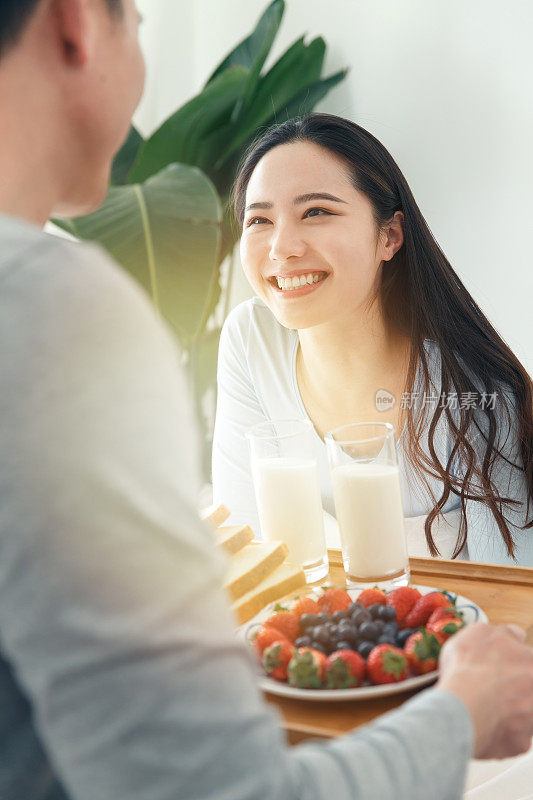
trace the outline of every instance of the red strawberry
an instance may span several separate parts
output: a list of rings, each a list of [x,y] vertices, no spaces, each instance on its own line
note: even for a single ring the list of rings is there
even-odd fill
[[[450,604],[449,598],[445,595],[439,592],[431,592],[419,598],[405,619],[405,627],[414,628],[425,626],[432,613],[438,608],[448,607]]]
[[[269,677],[282,681],[287,681],[287,669],[295,650],[294,646],[287,640],[281,639],[266,647],[262,656],[262,664]]]
[[[320,613],[321,609],[316,600],[308,596],[306,596],[298,599],[291,609],[291,612],[297,616],[299,620],[304,613],[316,615]]]
[[[302,688],[313,688],[317,689],[322,687],[327,659],[325,655],[319,651],[312,648],[300,647],[294,654],[288,666],[288,681],[291,686]]]
[[[344,689],[360,686],[365,676],[365,662],[361,655],[351,650],[339,650],[334,652],[327,658],[325,672],[325,678],[327,689]]]
[[[363,606],[368,607],[374,604],[386,604],[387,600],[387,596],[385,592],[375,587],[373,588],[365,589],[358,595],[357,599]]]
[[[319,597],[317,602],[320,607],[321,611],[332,614],[339,610],[346,611],[349,607],[352,601],[351,597],[344,589],[333,587],[324,589],[323,594]]]
[[[435,622],[441,619],[445,618],[458,619],[462,619],[462,613],[453,606],[447,606],[449,607],[438,608],[433,611],[428,620],[426,627]]]
[[[427,628],[438,638],[441,643],[461,629],[465,624],[463,620],[450,617],[445,617],[432,623],[428,623]]]
[[[280,631],[272,627],[261,627],[257,632],[253,640],[254,646],[260,658],[262,656],[265,649],[276,641],[284,640],[285,638]]]
[[[278,604],[274,607],[275,613],[262,623],[264,627],[272,627],[279,631],[286,638],[291,642],[295,641],[299,634],[299,619],[295,614]]]
[[[409,667],[407,658],[401,649],[389,644],[381,644],[373,648],[369,655],[366,663],[367,675],[374,684],[396,683],[405,680],[409,674]]]
[[[404,624],[407,616],[415,604],[421,597],[421,593],[413,587],[409,586],[405,586],[392,590],[387,597],[387,604],[396,609],[396,620],[400,628],[407,627]]]
[[[404,649],[411,667],[416,674],[422,674],[433,671],[437,669],[438,658],[441,648],[441,644],[433,633],[429,633],[423,629],[412,634],[407,640]]]

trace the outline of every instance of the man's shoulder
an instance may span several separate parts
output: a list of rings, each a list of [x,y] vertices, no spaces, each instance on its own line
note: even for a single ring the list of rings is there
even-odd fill
[[[35,302],[46,312],[46,305],[78,300],[83,303],[84,298],[93,302],[98,296],[103,300],[110,296],[116,301],[118,295],[126,300],[128,296],[135,302],[134,298],[144,294],[134,281],[112,258],[104,249],[99,246],[47,232],[22,220],[8,218],[0,215],[0,283],[4,289],[4,302],[9,297],[28,306]]]

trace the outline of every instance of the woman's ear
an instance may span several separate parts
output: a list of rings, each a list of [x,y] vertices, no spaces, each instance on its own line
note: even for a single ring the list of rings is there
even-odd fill
[[[384,228],[382,234],[382,250],[381,257],[383,261],[389,261],[402,246],[404,239],[403,227],[404,217],[402,211],[396,211],[392,219]]]

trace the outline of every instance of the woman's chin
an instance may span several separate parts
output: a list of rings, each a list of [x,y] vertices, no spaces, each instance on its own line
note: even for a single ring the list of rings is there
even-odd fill
[[[297,330],[314,327],[328,321],[328,315],[324,313],[324,309],[317,310],[305,309],[290,309],[275,307],[272,304],[268,304],[277,321],[286,328]]]

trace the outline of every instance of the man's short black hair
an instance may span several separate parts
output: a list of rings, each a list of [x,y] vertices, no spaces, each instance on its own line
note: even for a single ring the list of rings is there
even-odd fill
[[[0,59],[9,47],[14,44],[22,33],[27,23],[41,0],[0,0]],[[121,8],[122,4],[122,0],[104,0],[111,10],[117,10]]]

